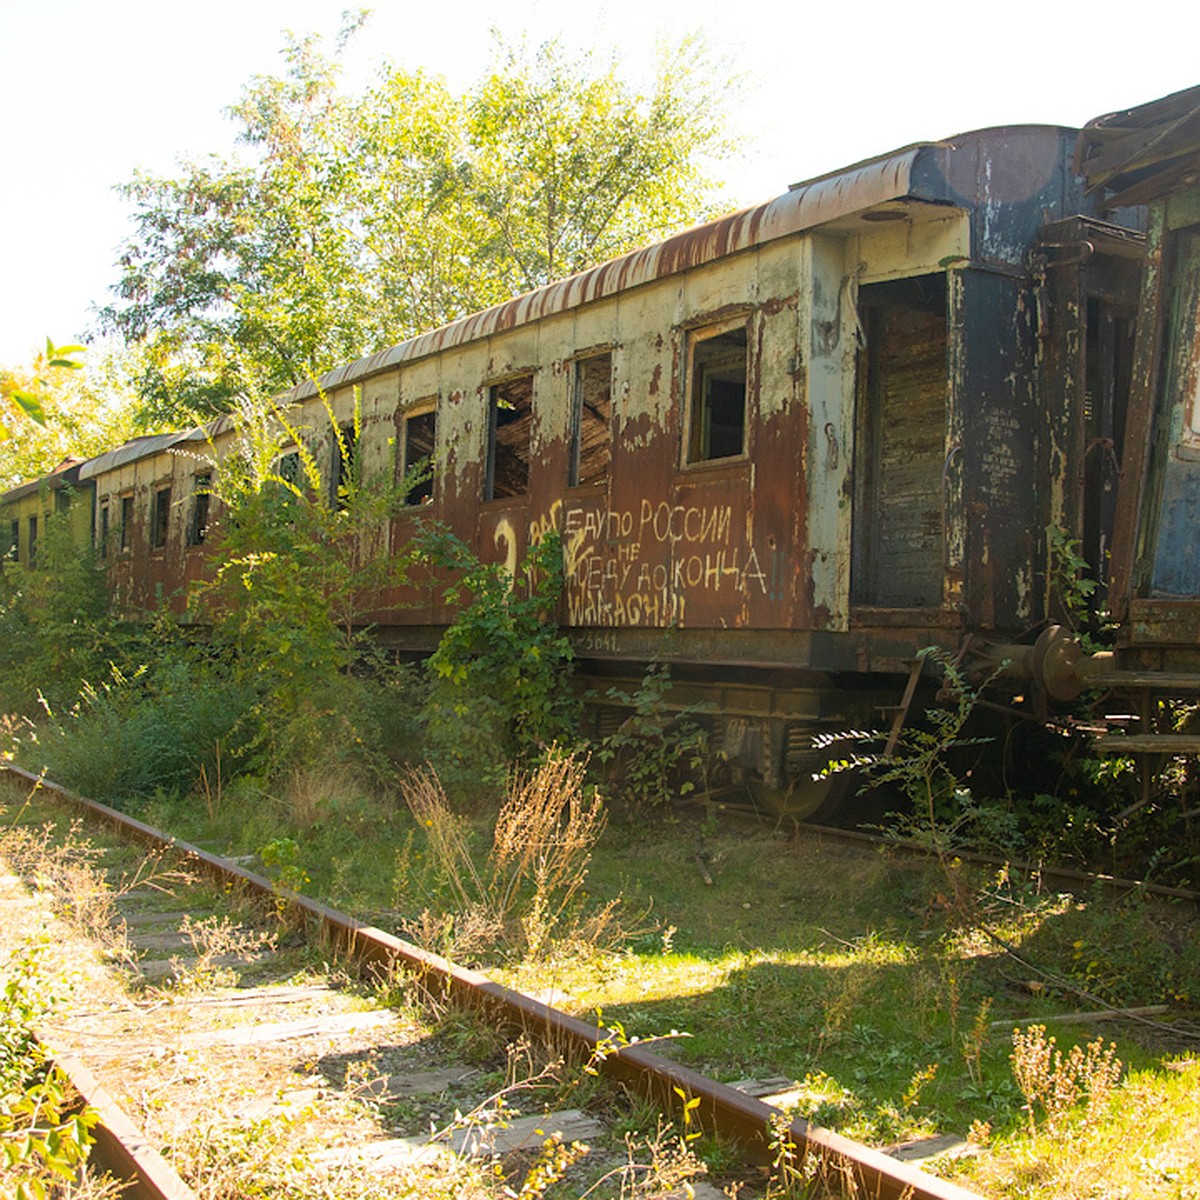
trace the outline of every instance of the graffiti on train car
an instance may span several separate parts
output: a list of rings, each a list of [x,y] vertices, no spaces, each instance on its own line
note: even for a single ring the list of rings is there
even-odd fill
[[[674,504],[643,499],[637,508],[611,509],[598,504],[565,507],[557,500],[546,515],[530,524],[529,537],[533,542],[550,530],[560,533],[563,541],[567,621],[576,627],[686,624],[688,596],[703,592],[733,596],[768,593],[768,575],[751,540],[734,538],[735,508],[728,504]]]

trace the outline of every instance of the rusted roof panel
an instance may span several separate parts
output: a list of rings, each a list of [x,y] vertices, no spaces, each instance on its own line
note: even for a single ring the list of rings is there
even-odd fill
[[[113,450],[89,460],[80,468],[80,479],[87,479],[140,459],[152,456],[179,443],[191,439],[192,433],[171,432],[163,434],[149,435],[129,440]]]
[[[1179,187],[1193,185],[1200,176],[1200,86],[1184,90],[1137,107],[1099,117],[1085,125],[1077,140],[1074,169],[1086,178],[1088,189],[1107,187],[1116,192],[1112,203],[1123,206],[1144,203]]]
[[[85,460],[67,456],[56,467],[45,475],[19,485],[0,495],[0,502],[12,502],[37,493],[43,486],[53,490],[75,485],[80,477],[80,469]]]
[[[769,202],[736,212],[475,314],[330,371],[317,381],[300,384],[286,396],[290,402],[363,379],[403,363],[503,332],[556,313],[560,313],[838,219],[908,195],[913,167],[924,146],[915,146],[795,187]]]

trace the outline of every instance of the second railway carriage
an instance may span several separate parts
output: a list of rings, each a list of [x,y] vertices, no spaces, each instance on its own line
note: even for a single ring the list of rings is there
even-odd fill
[[[813,737],[911,700],[917,652],[930,645],[1023,675],[1033,691],[1068,694],[1077,684],[1055,617],[1048,525],[1081,542],[1103,587],[1113,529],[1113,461],[1124,433],[1142,242],[1138,209],[1104,204],[1073,170],[1076,130],[1026,126],[985,130],[906,148],[793,187],[785,194],[339,368],[285,397],[299,412],[321,413],[324,395],[340,423],[361,405],[360,457],[366,475],[431,459],[434,473],[388,530],[391,553],[399,552],[431,518],[444,522],[485,560],[514,566],[544,530],[561,533],[567,580],[561,616],[586,674],[598,680],[636,680],[649,661],[670,662],[678,701],[708,705],[718,743],[737,778],[778,795],[805,791],[801,809],[820,804]],[[181,590],[201,568],[208,519],[204,467],[178,439],[145,440],[85,464],[98,539],[107,532],[113,577],[133,603]],[[387,597],[373,616],[379,637],[397,652],[428,652],[451,617],[436,587],[413,587]],[[334,473],[340,458],[325,420],[304,418],[318,458]]]

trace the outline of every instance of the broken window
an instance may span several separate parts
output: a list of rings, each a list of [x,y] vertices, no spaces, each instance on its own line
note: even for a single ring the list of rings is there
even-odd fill
[[[14,520],[10,522],[9,543],[6,553],[6,557],[10,558],[13,562],[19,561],[19,520]]]
[[[38,516],[31,516],[28,518],[27,533],[27,562],[30,567],[36,566],[36,551],[38,535]]]
[[[98,552],[101,561],[108,558],[108,546],[110,523],[109,503],[105,502],[100,506],[99,515]]]
[[[188,545],[193,546],[202,545],[206,540],[208,531],[212,478],[211,472],[199,473],[194,477],[192,507],[188,527]]]
[[[171,498],[171,487],[157,489],[154,495],[152,511],[151,534],[151,549],[161,549],[165,547],[168,539]]]
[[[338,427],[339,436],[333,438],[333,458],[331,475],[330,498],[331,505],[339,509],[346,509],[352,493],[358,482],[358,439],[354,423],[348,423]]]
[[[120,501],[121,511],[120,550],[124,552],[131,549],[133,541],[133,528],[134,500],[132,496],[123,496]]]
[[[747,351],[747,327],[743,324],[723,330],[695,330],[689,337],[688,429],[687,462],[695,463],[742,456],[746,448]]]
[[[484,500],[523,496],[529,491],[532,432],[532,410],[533,374],[526,374],[492,386],[489,390],[489,442],[484,494]]]
[[[405,496],[405,504],[418,505],[431,503],[433,496],[433,461],[436,445],[436,409],[431,403],[408,412],[403,419],[400,465],[402,478],[413,481]]]
[[[570,465],[568,483],[572,486],[603,483],[608,477],[611,455],[612,380],[612,355],[608,352],[577,360],[574,367]]]

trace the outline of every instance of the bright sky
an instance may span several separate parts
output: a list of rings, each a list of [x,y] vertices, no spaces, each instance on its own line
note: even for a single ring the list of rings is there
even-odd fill
[[[699,0],[608,0],[571,6],[570,0],[453,0],[447,3],[376,0],[373,17],[347,56],[347,81],[363,80],[384,59],[441,73],[460,88],[479,75],[489,59],[489,27],[536,42],[561,34],[569,44],[614,43],[631,70],[644,69],[655,38],[697,31],[747,79],[734,116],[746,157],[727,171],[730,191],[739,206],[769,198],[795,182],[912,142],[991,125],[1029,123],[1072,125],[1200,82],[1197,10],[1173,0],[1144,0],[1136,6],[1056,0],[902,3],[891,0],[786,0],[778,7]],[[281,70],[282,29],[334,35],[345,0],[0,0],[0,148],[5,179],[0,194],[0,363],[21,364],[51,335],[60,345],[84,335],[115,278],[116,250],[128,229],[127,210],[112,189],[139,168],[168,175],[178,159],[232,151],[234,127],[222,114],[251,75]]]

